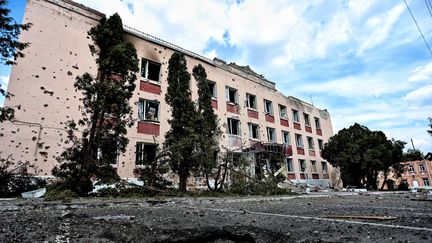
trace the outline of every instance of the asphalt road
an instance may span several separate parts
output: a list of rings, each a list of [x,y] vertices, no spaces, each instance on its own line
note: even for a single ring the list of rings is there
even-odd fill
[[[313,194],[297,197],[265,197],[196,199],[190,198],[156,199],[127,199],[115,200],[87,199],[76,200],[70,203],[16,200],[0,200],[0,242],[432,242],[432,201],[420,201],[418,194],[409,193],[401,194],[387,194],[329,193],[325,194]]]

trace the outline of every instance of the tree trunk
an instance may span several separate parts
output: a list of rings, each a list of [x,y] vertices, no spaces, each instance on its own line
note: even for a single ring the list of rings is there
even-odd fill
[[[184,173],[179,173],[179,190],[182,192],[187,192],[187,181],[188,177],[187,173],[183,172]]]

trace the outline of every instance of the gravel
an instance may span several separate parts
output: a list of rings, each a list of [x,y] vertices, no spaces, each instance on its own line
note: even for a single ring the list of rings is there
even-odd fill
[[[415,201],[417,195],[412,193],[361,193],[326,193],[291,197],[210,198],[204,199],[184,198],[158,199],[77,199],[70,203],[54,202],[45,202],[41,200],[0,200],[0,242],[432,242],[432,201]]]

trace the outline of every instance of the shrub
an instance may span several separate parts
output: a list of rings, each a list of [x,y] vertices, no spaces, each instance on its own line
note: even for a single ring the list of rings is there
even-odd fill
[[[74,198],[78,197],[78,195],[74,192],[70,190],[66,189],[65,190],[57,188],[56,188],[48,191],[44,198],[44,200],[49,201],[68,201]]]

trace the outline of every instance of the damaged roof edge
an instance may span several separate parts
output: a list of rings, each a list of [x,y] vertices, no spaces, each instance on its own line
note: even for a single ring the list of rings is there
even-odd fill
[[[313,107],[321,111],[323,111],[329,113],[327,109],[321,109],[310,103],[305,101],[293,96],[289,95],[290,96],[285,96],[289,99],[295,100],[306,105]]]

